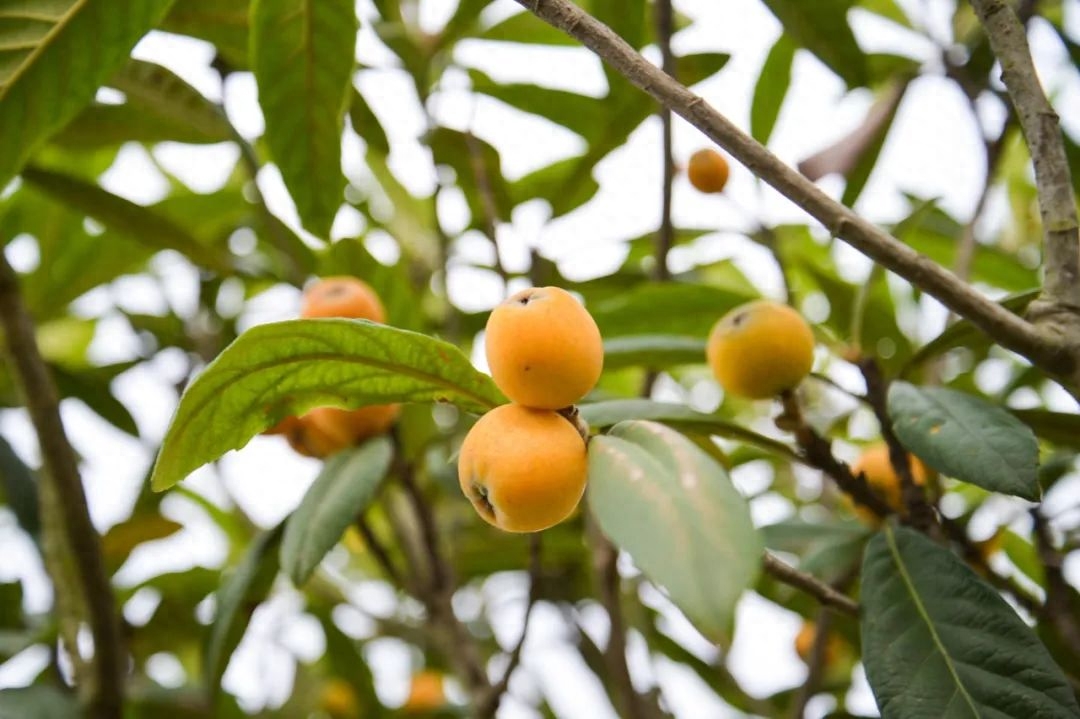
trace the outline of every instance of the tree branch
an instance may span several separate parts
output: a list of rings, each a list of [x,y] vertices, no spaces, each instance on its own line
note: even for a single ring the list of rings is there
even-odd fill
[[[1070,375],[1078,364],[1075,356],[1054,334],[1044,334],[1031,324],[985,297],[928,258],[923,256],[831,198],[813,183],[771,153],[698,96],[651,64],[609,28],[567,0],[514,0],[546,22],[576,38],[637,86],[684,118],[752,171],[819,221],[834,235],[936,298],[950,309],[969,320],[1004,346],[1028,358],[1045,371],[1056,376]]]
[[[1057,630],[1063,642],[1074,657],[1080,659],[1080,627],[1071,605],[1070,597],[1074,591],[1064,576],[1063,567],[1063,555],[1055,548],[1048,520],[1037,507],[1031,510],[1038,555],[1043,566],[1046,579],[1046,598],[1042,614]]]
[[[859,605],[854,600],[813,576],[797,569],[783,562],[767,551],[763,559],[763,566],[766,572],[779,581],[801,590],[812,596],[825,606],[830,607],[854,617],[859,617]]]
[[[532,533],[529,538],[529,588],[521,635],[510,655],[508,663],[499,681],[493,686],[486,700],[481,704],[476,713],[480,719],[491,719],[497,712],[502,699],[508,688],[511,677],[520,663],[523,649],[528,633],[532,610],[540,597],[542,567],[541,546],[541,533]]]
[[[662,158],[663,178],[661,192],[662,205],[659,229],[656,237],[655,268],[656,279],[662,281],[669,278],[668,255],[674,243],[674,230],[672,219],[673,180],[675,172],[673,154],[673,120],[671,110],[662,104],[659,113],[662,125]],[[655,19],[657,40],[661,54],[663,72],[675,78],[676,68],[676,60],[671,49],[671,39],[673,32],[673,13],[671,0],[656,0]]]
[[[1028,311],[1036,319],[1041,315],[1064,312],[1072,315],[1074,324],[1080,311],[1080,233],[1070,172],[1058,116],[1049,102],[1040,84],[1032,58],[1025,28],[1020,18],[1004,0],[972,0],[972,5],[986,32],[993,52],[1001,64],[1002,78],[1014,106],[1033,161],[1044,234],[1045,256],[1045,280],[1039,306]]]
[[[20,297],[17,276],[0,247],[0,320],[6,341],[5,348],[15,381],[36,432],[41,450],[43,470],[41,480],[43,537],[46,544],[52,543],[59,555],[47,550],[45,555],[53,581],[58,603],[80,604],[87,616],[77,618],[88,623],[93,641],[93,656],[87,661],[91,674],[81,688],[88,718],[97,719],[118,719],[122,716],[126,659],[114,597],[101,552],[100,538],[91,521],[75,453],[68,440],[61,420],[58,393],[38,348],[33,322]],[[76,659],[80,654],[78,645],[67,648]],[[65,584],[70,577],[75,586]]]
[[[814,624],[815,632],[809,656],[807,660],[808,673],[806,679],[797,691],[790,714],[792,719],[803,719],[808,701],[813,698],[825,669],[832,617],[829,610],[823,607],[818,612]]]

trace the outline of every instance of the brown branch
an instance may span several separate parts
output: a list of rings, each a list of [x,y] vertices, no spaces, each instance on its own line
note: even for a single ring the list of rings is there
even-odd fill
[[[41,450],[43,472],[41,478],[43,538],[66,555],[59,566],[47,558],[56,593],[61,601],[78,601],[88,614],[78,619],[89,625],[94,646],[89,665],[91,674],[84,689],[87,715],[93,719],[118,719],[122,716],[126,658],[114,597],[101,552],[100,538],[91,521],[75,453],[68,440],[61,420],[58,393],[37,345],[34,324],[20,296],[17,276],[0,247],[0,324],[3,328],[6,350],[14,379],[36,432]],[[72,573],[76,586],[65,586],[67,562],[74,565]],[[77,645],[67,648],[76,658],[80,655]]]
[[[656,236],[655,267],[656,279],[662,281],[669,279],[668,255],[674,243],[674,229],[672,221],[673,184],[675,171],[673,153],[673,117],[670,109],[661,104],[659,113],[662,125],[662,159],[663,177],[661,191],[662,203],[660,225]],[[673,31],[673,13],[671,0],[656,0],[655,19],[657,39],[662,59],[661,67],[663,72],[674,79],[676,72],[676,59],[672,51],[671,42]]]
[[[1025,28],[1020,18],[1004,0],[972,0],[972,5],[986,32],[993,52],[1001,64],[1003,80],[1020,122],[1033,162],[1044,234],[1045,256],[1045,280],[1038,307],[1029,310],[1029,317],[1061,312],[1070,313],[1076,323],[1076,313],[1080,311],[1080,233],[1070,172],[1058,116],[1043,91],[1032,59]]]
[[[894,433],[887,409],[888,382],[883,376],[876,361],[869,357],[861,360],[858,364],[866,383],[868,399],[879,424],[882,437],[888,446],[890,462],[900,481],[903,504],[907,509],[907,515],[904,519],[921,532],[940,539],[940,529],[937,523],[934,510],[927,501],[924,489],[915,483],[911,465],[911,458]]]
[[[529,588],[521,635],[510,655],[507,666],[498,682],[493,685],[487,698],[476,711],[476,716],[482,719],[489,719],[495,716],[502,699],[508,688],[511,677],[520,663],[524,646],[528,633],[533,606],[539,601],[542,575],[541,534],[534,533],[530,535],[529,558]]]
[[[365,544],[377,563],[392,583],[409,592],[410,584],[393,563],[388,552],[363,516],[358,516],[354,523],[364,540]]]
[[[427,581],[417,581],[417,590],[428,611],[430,621],[439,631],[436,638],[441,642],[443,650],[455,665],[469,694],[473,712],[483,703],[491,689],[484,662],[474,637],[454,613],[452,603],[454,587],[451,569],[440,548],[436,521],[429,504],[416,482],[411,464],[399,460],[397,473],[418,522],[422,544],[429,570]]]
[[[478,192],[483,215],[480,219],[482,228],[492,245],[494,253],[494,266],[505,287],[509,287],[510,275],[502,262],[497,237],[498,213],[493,189],[490,178],[485,165],[481,146],[471,131],[465,131],[466,146],[470,157],[470,164]]]
[[[1004,346],[1026,357],[1046,371],[1057,376],[1068,375],[1074,371],[1078,360],[1056,335],[1045,333],[958,280],[954,275],[834,200],[809,180],[775,156],[698,96],[646,60],[609,28],[567,0],[515,0],[545,21],[579,40],[634,84],[687,120],[748,168],[824,225],[831,233],[934,297],[946,306],[969,320]]]
[[[825,669],[831,620],[831,612],[823,607],[818,611],[814,624],[815,632],[810,654],[807,659],[808,673],[806,679],[797,691],[790,714],[792,719],[802,719],[809,701],[815,694],[822,675]]]
[[[1055,547],[1048,521],[1037,507],[1030,510],[1034,525],[1037,552],[1044,569],[1046,580],[1046,599],[1042,614],[1057,630],[1061,638],[1073,656],[1080,660],[1080,627],[1071,605],[1070,597],[1074,591],[1063,574],[1063,556]]]
[[[590,513],[587,519],[587,534],[592,548],[593,572],[601,603],[608,614],[610,627],[608,642],[604,652],[604,658],[608,674],[615,687],[619,701],[619,715],[627,719],[652,719],[660,714],[659,710],[649,705],[645,697],[638,693],[634,687],[629,672],[626,655],[626,629],[622,613],[621,590],[621,579],[617,569],[618,550],[601,531]]]
[[[854,600],[813,576],[797,569],[783,562],[767,551],[763,559],[763,568],[771,576],[781,582],[801,590],[812,596],[824,606],[834,608],[844,613],[855,617],[859,617],[859,605]]]

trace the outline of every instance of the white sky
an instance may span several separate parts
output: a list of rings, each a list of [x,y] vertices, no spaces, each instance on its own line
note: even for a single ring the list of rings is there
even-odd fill
[[[938,71],[935,47],[914,35],[858,12],[851,16],[863,50],[899,52],[924,61],[932,71],[911,86],[858,208],[874,220],[893,221],[905,214],[904,190],[941,198],[942,206],[962,220],[970,215],[982,182],[982,149],[963,97]],[[601,192],[585,207],[551,223],[537,202],[519,208],[499,235],[505,264],[512,269],[523,269],[530,247],[538,247],[572,279],[592,277],[613,271],[624,259],[622,240],[654,230],[660,217],[660,122],[652,117],[596,169]],[[117,379],[115,391],[139,422],[141,443],[109,427],[78,402],[66,401],[62,413],[80,455],[93,518],[102,531],[126,517],[174,407],[171,387],[186,367],[176,351],[168,351]],[[766,294],[777,294],[780,280],[767,254],[736,234],[750,216],[772,223],[807,221],[803,213],[734,164],[729,188],[721,199],[694,193],[683,176],[675,180],[674,215],[677,224],[723,229],[671,254],[673,271],[730,256]],[[733,56],[722,72],[695,89],[740,126],[748,128],[750,100],[762,61],[779,33],[779,25],[757,0],[677,0],[676,7],[697,22],[673,40],[677,54],[721,50]],[[234,501],[264,527],[279,521],[297,504],[320,465],[295,455],[275,438],[259,438],[212,469],[204,467],[185,484],[218,502]],[[258,613],[224,681],[251,709],[285,700],[295,657],[309,660],[321,651],[320,633],[297,618],[300,606],[295,594],[285,590]],[[469,94],[463,72],[449,73],[434,106],[438,120],[450,127],[471,129],[498,148],[509,180],[581,149],[573,134]],[[842,84],[808,53],[798,53],[790,92],[769,147],[792,165],[834,141],[858,124],[873,98],[864,90],[845,95]],[[357,59],[372,67],[357,78],[392,141],[390,165],[401,182],[420,195],[434,187],[429,154],[418,141],[423,122],[412,86],[365,22],[357,48]],[[153,263],[159,278],[128,276],[77,301],[78,312],[103,317],[92,349],[96,361],[130,359],[137,345],[130,329],[112,307],[162,313],[168,305],[185,314],[195,306],[196,276],[186,262],[166,253]],[[592,719],[615,716],[567,643],[561,618],[553,607],[540,606],[533,620],[523,666],[510,688],[526,700],[541,690],[562,717]],[[798,684],[806,673],[791,647],[800,620],[750,593],[741,604],[730,667],[749,692],[761,696]],[[582,48],[525,49],[472,41],[461,44],[455,59],[503,81],[529,81],[595,95],[606,89],[599,61]],[[211,49],[198,41],[153,32],[136,47],[135,56],[168,66],[213,99],[223,100],[230,118],[249,139],[263,130],[251,75],[232,76],[224,88],[210,67]],[[161,571],[220,565],[226,554],[219,530],[187,500],[170,496],[163,511],[187,526],[176,536],[141,547],[118,579],[128,584]],[[714,699],[690,672],[670,662],[647,662],[638,637],[630,642],[633,674],[643,687],[659,680],[677,716],[691,718],[740,716]],[[238,157],[228,145],[199,147],[165,144],[153,149],[153,159],[199,193],[220,188]],[[28,611],[43,611],[52,601],[40,567],[7,510],[0,510],[0,581],[23,578]],[[155,202],[168,186],[143,148],[129,145],[102,179],[105,188],[138,202]],[[1080,86],[1061,45],[1044,24],[1033,24],[1033,46],[1042,76],[1059,107],[1080,107]],[[390,704],[403,702],[414,658],[399,641],[379,640],[368,649],[381,697]],[[521,577],[493,577],[484,590],[493,624],[504,646],[516,641],[524,599]],[[447,278],[452,301],[470,311],[488,309],[505,291],[494,272],[459,262]],[[283,286],[256,299],[245,310],[246,325],[296,316],[299,296]],[[949,0],[899,0],[937,38],[948,38]],[[24,457],[36,462],[37,447],[22,411],[0,412],[0,429]],[[393,610],[384,585],[370,581],[355,592],[357,632],[364,633],[364,616]],[[263,170],[258,181],[273,211],[296,227],[296,214],[274,167]],[[29,652],[0,667],[0,686],[22,685],[43,663],[42,654]],[[647,600],[664,603],[674,635],[702,652],[708,645],[658,592]],[[679,163],[707,142],[696,130],[676,119],[674,152]],[[933,300],[925,300],[915,323],[924,339],[939,331],[945,313]],[[437,29],[455,5],[454,0],[422,0],[420,18],[427,29]],[[759,525],[790,514],[789,503],[767,494],[752,506]],[[850,712],[874,714],[874,701],[861,677],[847,702]],[[836,257],[847,277],[865,276],[870,264],[853,251],[839,250]],[[182,679],[176,661],[162,655],[149,669],[164,684]],[[8,249],[13,262],[25,268],[36,262],[33,242],[23,239]],[[365,176],[360,146],[346,142],[345,171],[349,177]],[[489,264],[489,244],[462,242],[460,259]],[[462,199],[450,199],[440,208],[448,227],[461,226],[465,209]],[[607,636],[604,612],[584,609],[582,621],[599,640]],[[344,209],[334,226],[335,238],[359,231],[356,215]],[[734,477],[744,492],[768,480],[751,465]],[[520,701],[506,701],[499,717],[511,719],[539,716]],[[1002,109],[989,102],[982,112],[987,128],[999,127]],[[152,610],[155,599],[145,597],[125,608],[131,618]],[[519,6],[504,0],[488,10],[492,17],[510,14]],[[1080,12],[1067,3],[1072,36],[1080,35]],[[1062,113],[1075,134],[1080,134],[1078,115]],[[987,216],[1001,218],[1002,198],[996,197]],[[382,259],[393,260],[385,244],[371,247]],[[837,195],[842,186],[826,177],[822,185]],[[374,15],[366,0],[357,5],[364,19]],[[720,397],[713,387],[702,395],[715,406]],[[822,716],[831,706],[815,705],[810,716]]]

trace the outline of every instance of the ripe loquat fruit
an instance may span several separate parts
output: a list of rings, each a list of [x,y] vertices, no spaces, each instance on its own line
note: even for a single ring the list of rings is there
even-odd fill
[[[596,385],[603,367],[603,343],[598,327],[590,314],[571,294],[556,286],[522,290],[501,303],[491,312],[486,327],[486,357],[495,383],[509,399],[524,406],[546,409],[560,409],[576,403]]]
[[[697,151],[691,155],[687,168],[688,179],[694,188],[703,193],[718,193],[722,192],[727,183],[730,171],[728,162],[722,154],[710,148],[706,148]]]
[[[300,314],[301,318],[340,318],[363,319],[381,323],[385,322],[385,311],[377,294],[368,284],[356,278],[347,276],[321,278],[306,289],[303,296]]]
[[[805,621],[795,639],[794,646],[797,655],[805,662],[810,663],[814,644],[816,640],[817,632],[816,624],[811,621]],[[844,642],[836,633],[829,633],[825,640],[823,663],[825,667],[833,666],[841,657],[844,651]]]
[[[444,680],[442,673],[426,670],[417,673],[413,676],[409,694],[402,708],[405,713],[415,713],[428,712],[445,706],[446,698],[443,684]]]
[[[890,460],[888,444],[882,442],[867,447],[851,467],[852,474],[856,476],[862,474],[876,494],[882,497],[887,505],[896,512],[904,512],[901,481]],[[918,458],[908,454],[912,478],[916,485],[924,486],[928,473],[926,467]],[[861,505],[855,504],[854,509],[857,515],[868,524],[876,526],[881,521],[874,513]]]
[[[397,404],[367,406],[352,410],[329,407],[316,408],[298,418],[293,430],[286,435],[291,446],[299,453],[309,457],[324,458],[350,447],[357,446],[367,439],[387,432],[398,416],[400,408]]]
[[[458,464],[459,483],[464,494],[473,504],[480,516],[492,525],[509,532],[534,532],[546,529],[566,519],[579,503],[585,488],[587,476],[587,454],[584,440],[572,423],[554,411],[530,408],[508,403],[489,411],[471,428],[461,447]]]
[[[730,311],[714,325],[707,342],[707,359],[715,377],[723,389],[730,394],[750,399],[765,399],[793,389],[808,375],[813,365],[814,335],[804,318],[794,308],[765,299],[744,304]]]

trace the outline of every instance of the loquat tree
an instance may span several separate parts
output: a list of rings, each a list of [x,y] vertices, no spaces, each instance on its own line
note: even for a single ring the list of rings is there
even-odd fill
[[[448,717],[1007,717],[1080,718],[1080,248],[1076,204],[1080,180],[1078,0],[679,0],[0,0],[0,395],[0,719],[164,719]]]

